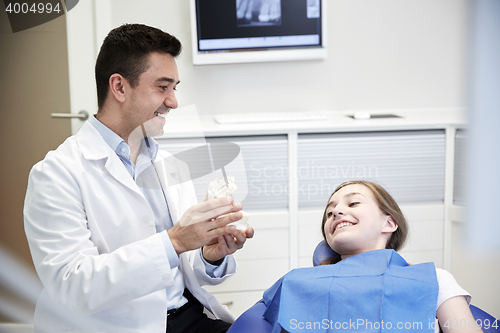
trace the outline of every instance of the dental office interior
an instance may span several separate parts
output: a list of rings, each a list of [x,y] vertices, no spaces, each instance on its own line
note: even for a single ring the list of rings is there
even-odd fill
[[[194,64],[192,2],[175,0],[85,0],[57,19],[18,33],[12,33],[6,12],[1,12],[0,85],[2,155],[0,246],[0,331],[30,332],[35,303],[42,287],[35,273],[24,232],[22,211],[29,170],[38,161],[79,129],[83,120],[50,117],[52,113],[75,113],[86,109],[91,115],[97,111],[93,67],[100,43],[109,30],[124,23],[142,23],[159,28],[176,36],[183,44],[183,50],[177,61],[181,82],[177,94],[179,109],[168,114],[175,122],[158,141],[163,149],[181,149],[200,133],[206,142],[228,141],[238,144],[243,161],[243,180],[236,184],[246,192],[242,203],[256,234],[236,255],[239,265],[238,273],[220,286],[206,288],[237,316],[253,305],[274,282],[291,269],[312,266],[312,253],[321,239],[320,225],[324,206],[334,188],[345,180],[368,179],[384,185],[400,205],[410,224],[409,239],[400,254],[410,263],[434,262],[436,266],[450,271],[460,285],[472,295],[472,303],[496,318],[500,318],[500,219],[497,212],[500,183],[500,130],[500,8],[498,0],[322,0],[324,56],[317,59],[280,59],[226,63]],[[308,116],[316,119],[224,123],[216,118],[221,115],[244,118],[250,114]],[[194,182],[203,192],[207,184],[205,178]]]

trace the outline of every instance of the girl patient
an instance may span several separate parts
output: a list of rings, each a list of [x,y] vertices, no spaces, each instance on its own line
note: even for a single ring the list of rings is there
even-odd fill
[[[263,303],[258,304],[251,311],[258,309],[267,322],[257,324],[261,333],[266,326],[267,332],[292,332],[296,331],[325,332],[341,331],[348,332],[439,332],[439,327],[444,332],[483,332],[476,324],[468,306],[470,295],[458,285],[452,275],[444,270],[438,269],[431,263],[409,265],[397,252],[404,244],[408,230],[408,225],[398,205],[385,189],[378,185],[367,181],[350,181],[340,185],[330,197],[325,210],[321,227],[324,239],[335,254],[317,267],[296,269],[289,272],[264,293]],[[237,332],[238,321],[244,320],[245,312],[228,332]],[[248,327],[248,332],[255,331]]]

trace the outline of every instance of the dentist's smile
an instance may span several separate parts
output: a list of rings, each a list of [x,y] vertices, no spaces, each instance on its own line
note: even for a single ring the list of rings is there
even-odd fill
[[[155,111],[157,112],[154,112],[155,115],[164,119],[165,119],[167,115],[169,112],[170,111],[164,112],[166,113],[162,113]]]

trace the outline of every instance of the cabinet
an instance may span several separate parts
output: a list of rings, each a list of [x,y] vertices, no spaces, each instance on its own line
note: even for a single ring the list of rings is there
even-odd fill
[[[243,162],[240,166],[246,174],[246,197],[242,202],[245,210],[251,214],[249,222],[255,229],[255,237],[247,242],[244,249],[236,253],[238,273],[219,286],[206,288],[222,302],[227,304],[235,315],[239,315],[262,297],[262,292],[292,268],[312,266],[312,254],[321,237],[320,226],[324,207],[332,191],[342,182],[354,179],[372,180],[384,186],[400,205],[410,224],[409,238],[401,253],[411,263],[434,261],[436,266],[446,268],[449,262],[450,225],[448,210],[455,200],[453,184],[459,180],[453,175],[457,159],[454,154],[454,145],[460,145],[462,136],[458,130],[465,124],[460,110],[418,110],[412,111],[395,111],[400,118],[384,118],[356,121],[343,112],[330,112],[328,121],[318,122],[271,124],[218,125],[209,117],[200,117],[199,121],[203,129],[206,142],[229,141],[240,145]],[[176,153],[188,146],[196,135],[180,118],[178,125],[158,140],[161,148]],[[194,180],[198,198],[203,200],[207,183],[216,176],[212,175]]]

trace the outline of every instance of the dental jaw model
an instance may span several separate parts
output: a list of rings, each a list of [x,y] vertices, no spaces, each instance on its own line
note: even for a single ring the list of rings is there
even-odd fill
[[[208,189],[208,198],[211,199],[219,198],[227,196],[231,196],[233,192],[237,190],[237,186],[235,185],[233,176],[224,176],[209,183]],[[249,226],[247,221],[250,215],[247,212],[241,211],[243,215],[242,219],[236,222],[231,223],[228,225],[235,225],[238,230],[246,231]],[[219,217],[225,216],[224,214]]]

